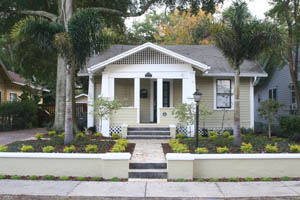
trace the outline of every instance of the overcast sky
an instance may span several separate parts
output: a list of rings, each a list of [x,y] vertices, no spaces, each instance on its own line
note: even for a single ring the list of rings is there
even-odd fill
[[[270,1],[268,0],[246,0],[246,1],[248,4],[249,9],[253,15],[260,19],[263,19],[264,17],[264,13],[268,11],[271,7],[268,2]],[[132,22],[135,20],[140,21],[144,19],[144,16],[139,16],[141,17],[137,17],[127,18],[125,22],[128,27],[131,27]],[[232,0],[225,0],[224,5],[223,3],[222,9],[224,9],[228,8],[231,4]],[[163,11],[164,9],[158,9],[157,12],[158,12],[161,10]]]

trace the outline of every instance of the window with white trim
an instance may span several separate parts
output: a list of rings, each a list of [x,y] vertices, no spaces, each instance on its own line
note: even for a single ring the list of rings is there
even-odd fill
[[[18,101],[17,100],[17,94],[15,93],[10,93],[10,102]]]
[[[216,108],[219,109],[231,109],[232,107],[232,80],[230,79],[217,79],[216,82]]]
[[[272,100],[277,100],[277,88],[273,88],[269,89],[269,99]]]

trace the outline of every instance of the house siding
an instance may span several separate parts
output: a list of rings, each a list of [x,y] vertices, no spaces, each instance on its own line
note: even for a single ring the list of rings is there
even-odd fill
[[[173,106],[176,107],[176,105],[181,104],[182,102],[182,80],[178,79],[174,79],[173,82]]]
[[[136,125],[137,123],[137,109],[135,108],[121,108],[113,113],[110,119],[110,125],[113,126],[121,126],[123,124],[132,125]]]
[[[147,98],[140,98],[140,123],[147,122],[145,123],[150,122],[150,79],[141,79],[140,82],[140,89],[146,89],[148,93]]]

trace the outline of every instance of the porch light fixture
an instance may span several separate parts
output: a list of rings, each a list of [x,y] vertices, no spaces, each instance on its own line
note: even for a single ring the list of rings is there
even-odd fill
[[[198,148],[198,139],[199,123],[199,103],[201,99],[202,95],[202,93],[197,89],[195,93],[193,94],[194,100],[196,103],[196,111],[195,116],[196,114],[195,121],[195,129],[194,133],[195,139],[195,149]]]

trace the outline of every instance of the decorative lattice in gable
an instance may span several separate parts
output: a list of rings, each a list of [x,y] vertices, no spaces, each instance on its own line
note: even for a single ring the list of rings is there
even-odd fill
[[[180,60],[160,52],[155,50],[151,48],[146,48],[136,53],[119,60],[113,63],[114,64],[184,64],[184,62]]]

